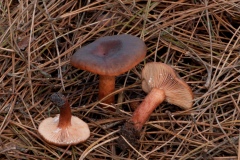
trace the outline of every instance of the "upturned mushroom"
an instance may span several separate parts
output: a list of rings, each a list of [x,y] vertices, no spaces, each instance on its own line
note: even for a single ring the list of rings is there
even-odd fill
[[[99,92],[98,99],[100,100],[105,97],[112,93],[115,89],[115,77],[129,70],[135,66],[141,61],[143,60],[146,54],[147,48],[144,42],[139,38],[131,35],[125,34],[120,35],[108,36],[100,38],[86,46],[83,47],[77,50],[75,54],[71,57],[70,61],[71,65],[79,69],[86,70],[99,75]],[[114,96],[110,96],[102,102],[109,104],[114,103]]]
[[[180,107],[185,110],[190,109],[192,106],[193,94],[190,87],[184,81],[179,78],[173,69],[168,65],[163,63],[157,62],[151,62],[146,64],[142,71],[142,89],[148,94],[140,105],[137,107],[129,121],[125,123],[120,132],[128,140],[135,144],[134,139],[132,133],[139,133],[145,123],[149,118],[151,114],[156,108],[160,104],[165,100],[169,103],[173,104]],[[129,128],[132,128],[130,132],[129,134]],[[124,146],[121,143],[120,146]],[[126,146],[122,147],[123,148]]]
[[[39,126],[38,131],[39,133],[45,141],[51,144],[53,144],[57,146],[62,146],[75,145],[82,142],[86,141],[89,137],[90,135],[90,131],[88,125],[83,121],[77,117],[71,115],[71,110],[70,105],[65,97],[60,93],[55,93],[51,95],[51,100],[54,104],[60,108],[60,115],[58,115],[54,118],[50,117],[42,121]]]

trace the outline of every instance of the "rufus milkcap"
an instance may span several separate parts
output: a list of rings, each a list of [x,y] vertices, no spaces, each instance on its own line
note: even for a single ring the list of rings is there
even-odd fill
[[[142,71],[142,89],[148,94],[142,102],[133,113],[133,114],[129,121],[125,123],[120,132],[121,134],[126,136],[125,138],[131,141],[135,141],[131,139],[136,135],[131,135],[131,133],[139,133],[145,123],[149,118],[151,114],[158,105],[165,101],[180,107],[185,110],[192,108],[193,94],[191,88],[183,80],[178,77],[173,68],[166,64],[158,62],[151,62],[146,64]],[[129,132],[129,128],[133,128],[134,131]],[[120,142],[120,146],[124,146]],[[131,142],[134,143],[136,142]]]
[[[90,131],[88,125],[83,121],[77,117],[71,115],[71,109],[69,104],[67,100],[62,94],[58,93],[55,93],[51,95],[51,101],[60,108],[60,114],[53,118],[51,117],[47,118],[40,123],[38,130],[39,133],[45,141],[51,144],[53,144],[57,146],[62,146],[75,145],[82,142],[86,141],[89,137],[90,135]]]
[[[121,34],[123,35],[118,35],[102,37],[91,43],[77,50],[75,54],[71,57],[70,61],[71,65],[79,69],[86,70],[99,75],[99,94],[98,96],[99,100],[110,94],[114,91],[115,87],[115,77],[131,69],[144,59],[147,51],[147,48],[145,44],[140,38],[131,35],[125,34]],[[114,103],[114,96],[111,96],[102,102],[109,104]]]

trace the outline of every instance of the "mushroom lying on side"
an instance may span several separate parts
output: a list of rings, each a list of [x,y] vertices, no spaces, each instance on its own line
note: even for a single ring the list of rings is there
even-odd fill
[[[39,126],[38,131],[45,141],[51,144],[53,144],[57,146],[62,146],[75,145],[82,142],[86,141],[89,137],[90,135],[90,131],[88,125],[83,121],[77,117],[71,115],[71,110],[70,105],[67,100],[62,94],[58,93],[55,93],[51,95],[51,101],[60,108],[60,115],[58,115],[54,118],[50,117],[42,121]]]
[[[151,62],[146,64],[142,71],[142,89],[149,94],[146,97],[143,101],[134,112],[132,116],[129,121],[125,123],[120,132],[124,137],[132,143],[135,144],[136,140],[134,134],[139,133],[145,123],[149,118],[151,114],[157,106],[163,102],[164,100],[170,103],[178,106],[186,110],[191,108],[192,106],[193,94],[190,87],[182,80],[177,76],[175,72],[171,67],[166,64],[158,62]],[[120,139],[119,146],[124,149],[126,147]]]
[[[113,92],[115,88],[115,77],[131,69],[135,66],[141,61],[143,60],[146,54],[147,48],[144,42],[140,38],[126,34],[118,35],[102,37],[86,46],[83,47],[77,50],[75,54],[71,57],[70,61],[71,65],[82,70],[86,70],[99,75],[99,94],[98,99],[100,100]],[[111,96],[102,102],[109,104],[114,103],[114,96]]]

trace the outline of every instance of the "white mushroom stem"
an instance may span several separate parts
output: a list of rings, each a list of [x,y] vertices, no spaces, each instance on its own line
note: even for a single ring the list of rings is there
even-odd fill
[[[165,94],[163,90],[162,89],[152,88],[152,89],[149,93],[145,98],[143,101],[134,112],[131,119],[130,120],[131,123],[133,123],[135,129],[139,131],[140,131],[145,123],[149,118],[152,113],[157,106],[163,102],[165,98]]]

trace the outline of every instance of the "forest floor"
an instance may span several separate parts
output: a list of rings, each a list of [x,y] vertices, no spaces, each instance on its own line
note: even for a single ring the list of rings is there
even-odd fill
[[[221,160],[232,159],[240,159],[240,68],[240,0],[227,1],[187,0],[164,1],[158,0],[137,0],[133,1],[125,0],[84,0],[80,1],[60,0],[39,1],[35,0],[0,1],[0,147],[0,157],[7,159],[87,159],[91,160],[110,159],[192,159],[196,160],[207,159]],[[114,93],[116,101],[111,107],[117,109],[114,111],[102,108],[103,104],[98,99],[98,75],[78,69],[70,65],[69,60],[77,48],[87,45],[101,37],[119,34],[130,34],[140,38],[147,44],[147,56],[134,68],[116,78],[116,89]],[[141,72],[146,63],[155,61],[169,64],[190,87],[194,93],[193,107],[187,110],[183,110],[175,105],[164,102],[156,108],[141,131],[139,141],[139,146],[125,150],[118,148],[117,141],[120,128],[131,116],[135,106],[139,105],[147,95],[141,88]],[[49,97],[55,92],[60,92],[67,97],[72,107],[72,114],[80,118],[88,124],[91,132],[89,139],[83,143],[73,146],[59,147],[46,143],[37,131],[39,125],[46,117],[54,117],[60,110],[52,104]]]

